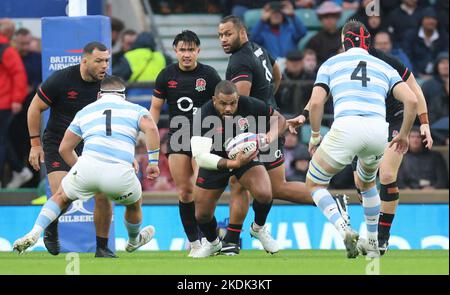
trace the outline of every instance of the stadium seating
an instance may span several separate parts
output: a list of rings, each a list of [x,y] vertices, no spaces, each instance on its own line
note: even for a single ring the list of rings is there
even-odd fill
[[[301,20],[308,30],[320,30],[321,24],[318,18],[314,9],[296,9],[295,13]],[[247,27],[250,29],[260,20],[261,14],[261,9],[251,9],[246,12],[244,16],[244,21]],[[355,12],[355,10],[349,9],[344,10],[338,24],[339,28],[343,26],[349,17],[351,17]]]
[[[311,31],[309,30],[306,35],[306,36],[302,38],[298,44],[298,49],[302,51],[303,51],[306,46],[306,45],[311,38],[315,35],[316,35],[318,31]]]

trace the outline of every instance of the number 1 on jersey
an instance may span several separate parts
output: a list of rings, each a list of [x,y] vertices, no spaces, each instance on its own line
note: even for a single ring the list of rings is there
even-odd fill
[[[111,109],[108,109],[103,112],[103,115],[106,115],[106,134],[107,136],[111,136],[112,135],[111,124],[111,113],[112,113]]]
[[[371,80],[367,76],[367,62],[363,61],[360,61],[360,62],[356,68],[353,72],[351,76],[351,80],[359,80],[362,82],[362,86],[365,87],[367,87],[367,82]],[[361,70],[361,76],[358,76],[358,74]]]

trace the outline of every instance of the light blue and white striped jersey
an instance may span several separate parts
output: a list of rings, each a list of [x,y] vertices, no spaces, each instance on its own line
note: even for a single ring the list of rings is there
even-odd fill
[[[97,158],[115,162],[128,163],[132,163],[134,159],[136,140],[139,133],[139,122],[142,116],[150,114],[148,110],[136,104],[126,101],[115,95],[111,94],[107,94],[95,102],[88,105],[78,112],[68,128],[74,133],[83,138],[84,142],[83,155],[90,155]]]
[[[393,87],[402,80],[397,71],[388,64],[381,60],[371,55],[365,50],[361,48],[352,48],[345,52],[332,57],[325,62],[319,69],[315,84],[324,84],[328,86],[333,97],[334,113],[334,119],[346,116],[378,116],[385,119],[386,115],[386,110],[385,101]]]

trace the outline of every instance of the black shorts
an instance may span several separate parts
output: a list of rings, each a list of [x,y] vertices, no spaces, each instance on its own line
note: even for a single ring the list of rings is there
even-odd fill
[[[189,156],[191,158],[192,158],[192,154],[190,146],[190,139],[189,142],[189,146],[188,146],[181,148],[178,146],[175,147],[177,148],[172,147],[171,140],[171,135],[169,135],[169,137],[167,145],[167,156],[169,156],[171,154],[181,154]]]
[[[392,141],[393,138],[397,135],[401,128],[403,118],[399,118],[392,122],[387,122],[389,123],[389,127],[388,142]],[[352,162],[352,167],[353,171],[356,171],[358,157],[355,157]]]
[[[59,147],[61,142],[60,137],[46,131],[43,137],[43,147],[45,162],[46,169],[48,174],[52,172],[59,171],[64,171],[68,172],[71,168],[62,158],[59,153]],[[82,147],[83,149],[83,144],[81,143],[77,146],[76,151],[77,155],[81,155]]]
[[[196,182],[196,185],[204,189],[223,189],[227,186],[229,182],[229,178],[232,176],[236,176],[238,180],[251,168],[256,166],[263,165],[258,161],[252,161],[244,166],[237,169],[231,171],[223,170],[211,170],[200,168]]]
[[[399,132],[400,131],[403,119],[404,118],[397,118],[396,120],[392,122],[387,122],[389,123],[389,127],[388,142],[392,141],[392,140]]]
[[[275,140],[271,145],[269,152],[265,153],[261,151],[259,158],[260,160],[268,171],[272,169],[276,168],[284,164],[285,160],[284,154],[283,153],[284,149],[285,137],[281,135],[276,142]]]

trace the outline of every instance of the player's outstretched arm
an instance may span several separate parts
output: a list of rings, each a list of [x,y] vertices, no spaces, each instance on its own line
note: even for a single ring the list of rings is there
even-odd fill
[[[404,109],[403,120],[401,128],[397,136],[396,135],[389,145],[391,147],[396,144],[395,152],[396,151],[403,154],[407,152],[409,143],[408,139],[409,133],[413,125],[416,116],[418,103],[416,97],[412,91],[406,83],[402,82],[394,86],[393,93],[395,98],[401,101],[404,105]]]
[[[159,176],[160,172],[158,165],[159,164],[159,160],[160,140],[159,131],[157,126],[151,115],[144,115],[140,120],[139,124],[139,128],[145,133],[146,146],[148,151],[149,161],[147,168],[147,178],[154,179]]]
[[[413,74],[411,73],[406,82],[411,90],[413,91],[416,96],[418,104],[417,109],[417,115],[419,116],[420,124],[420,130],[423,141],[430,151],[433,145],[433,140],[431,134],[428,117],[428,113],[426,101],[423,92],[421,88],[417,82]]]
[[[41,118],[41,113],[50,107],[41,100],[37,94],[33,98],[27,113],[27,118],[29,134],[31,142],[31,147],[29,157],[29,161],[32,166],[36,171],[40,171],[40,164],[44,163],[44,154],[40,138]]]
[[[75,151],[75,149],[80,142],[83,141],[81,137],[74,133],[69,129],[67,129],[64,135],[64,137],[59,147],[59,152],[64,161],[71,167],[74,166],[78,159],[78,157]]]
[[[310,118],[311,130],[315,132],[319,132],[320,130],[324,109],[324,106],[327,100],[328,94],[326,90],[321,86],[314,86],[312,93],[311,98],[308,104],[309,106],[309,112]]]

